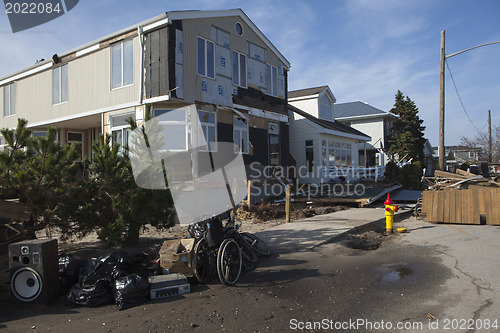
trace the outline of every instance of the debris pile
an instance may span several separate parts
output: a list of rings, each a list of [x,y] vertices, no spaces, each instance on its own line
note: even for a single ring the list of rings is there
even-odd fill
[[[424,178],[430,190],[453,189],[470,189],[487,187],[492,188],[500,188],[500,183],[495,180],[495,178],[491,179],[483,176],[474,174],[464,171],[460,169],[457,169],[457,173],[453,173],[442,171],[436,170],[434,177],[428,177]]]
[[[422,201],[422,213],[425,215],[428,222],[441,223],[478,224],[500,225],[500,205],[498,205],[498,199],[500,196],[500,183],[492,179],[466,172],[458,169],[456,174],[442,171],[435,171],[435,177],[425,179],[428,185],[428,190],[423,192]]]

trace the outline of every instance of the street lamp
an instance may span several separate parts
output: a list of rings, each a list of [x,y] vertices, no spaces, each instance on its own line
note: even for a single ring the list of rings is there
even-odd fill
[[[457,52],[447,55],[445,53],[445,30],[441,30],[441,51],[440,74],[440,102],[439,141],[438,151],[439,157],[439,170],[445,170],[445,162],[444,155],[445,151],[444,144],[444,139],[445,105],[445,60],[452,57],[465,52],[481,47],[496,44],[500,44],[500,42],[493,42],[480,45],[476,46]]]

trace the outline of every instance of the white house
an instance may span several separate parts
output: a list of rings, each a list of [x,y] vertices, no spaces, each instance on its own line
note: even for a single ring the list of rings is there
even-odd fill
[[[370,140],[369,136],[334,119],[335,110],[334,105],[336,99],[327,85],[303,90],[290,91],[288,95],[290,146],[290,153],[296,162],[297,170],[297,178],[300,183],[320,184],[335,181],[349,181],[358,177],[357,172],[359,165],[358,146]]]
[[[370,136],[372,138],[367,143],[358,143],[360,165],[366,167],[385,166],[389,159],[384,150],[388,147],[388,138],[391,132],[394,122],[398,117],[388,112],[383,111],[366,103],[359,101],[354,102],[335,104],[335,120],[345,124]]]

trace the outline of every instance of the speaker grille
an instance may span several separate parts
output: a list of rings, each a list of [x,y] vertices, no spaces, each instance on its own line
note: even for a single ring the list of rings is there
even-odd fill
[[[31,268],[26,267],[18,270],[12,275],[11,282],[11,289],[15,297],[20,301],[29,302],[36,299],[41,293],[43,284],[42,279],[38,272]]]

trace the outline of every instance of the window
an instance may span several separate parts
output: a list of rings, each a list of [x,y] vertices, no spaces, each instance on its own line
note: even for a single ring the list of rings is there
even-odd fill
[[[267,94],[273,96],[277,97],[278,93],[278,71],[276,66],[271,66],[273,65],[266,64],[266,86]]]
[[[280,164],[280,158],[279,135],[279,125],[276,123],[269,123],[268,125],[269,153],[269,162],[270,166],[279,166]]]
[[[116,44],[111,47],[111,67],[112,71],[111,75],[112,89],[116,89],[130,85],[132,85],[134,80],[133,75],[133,40],[128,40],[120,43]]]
[[[469,158],[475,158],[475,152],[473,151],[469,151]]]
[[[183,109],[177,109],[173,110],[154,110],[154,116],[158,118],[161,129],[161,139],[162,141],[160,145],[162,150],[183,151],[187,149],[187,128],[186,111]]]
[[[117,143],[120,145],[120,152],[123,153],[125,148],[128,144],[130,133],[131,133],[130,126],[127,121],[131,116],[135,121],[135,113],[130,113],[128,114],[115,116],[111,117],[111,136],[112,144]]]
[[[67,144],[76,144],[79,154],[79,160],[83,159],[83,133],[79,132],[72,132],[68,131],[67,134]]]
[[[4,151],[6,148],[7,144],[3,136],[0,135],[0,152]]]
[[[314,147],[313,140],[306,140],[305,143],[305,151],[306,163],[307,171],[309,172],[313,172],[314,170]]]
[[[15,88],[14,83],[4,86],[4,117],[15,115]]]
[[[237,116],[234,116],[233,121],[233,141],[235,145],[235,152],[239,152],[244,154],[248,154],[249,150],[249,139],[248,124],[246,120],[241,118]]]
[[[215,77],[215,48],[214,43],[210,41],[200,37],[197,38],[198,49],[197,47],[198,67],[198,74],[206,77],[214,79]]]
[[[201,151],[217,151],[217,141],[216,112],[201,111],[201,109],[198,113],[200,124],[201,132],[198,138],[198,145]]]
[[[246,60],[246,56],[243,54],[232,50],[232,83],[237,86],[245,88],[247,87],[247,80],[246,75],[247,71]]]
[[[244,32],[244,30],[242,24],[240,22],[236,22],[235,25],[235,31],[238,36],[242,36]]]
[[[69,101],[68,100],[68,65],[66,64],[56,68],[52,70],[53,102],[54,105]]]
[[[352,145],[338,142],[331,140],[322,140],[322,166],[330,169],[339,168],[344,168],[352,166]]]

